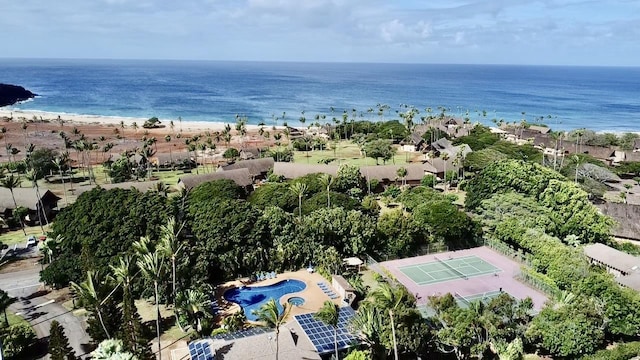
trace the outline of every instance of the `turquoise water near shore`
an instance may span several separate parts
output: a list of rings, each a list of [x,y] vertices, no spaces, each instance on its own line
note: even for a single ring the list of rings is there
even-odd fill
[[[41,95],[35,99],[15,106],[19,109],[94,115],[174,119],[205,121],[233,122],[236,114],[247,116],[250,124],[262,122],[272,125],[274,116],[282,117],[283,111],[288,125],[299,125],[298,120],[303,110],[308,124],[315,114],[324,114],[329,121],[332,116],[341,117],[343,110],[357,109],[364,119],[378,120],[377,112],[366,112],[378,104],[387,104],[392,108],[384,115],[385,119],[397,117],[395,111],[403,104],[416,106],[424,116],[425,108],[443,106],[453,115],[463,115],[468,109],[471,120],[490,124],[493,118],[515,121],[525,120],[532,122],[541,117],[554,129],[571,129],[585,127],[601,131],[640,131],[640,68],[572,67],[483,65],[307,63],[92,60],[50,60],[0,59],[0,82],[21,85]],[[486,110],[486,117],[481,116],[481,110]]]

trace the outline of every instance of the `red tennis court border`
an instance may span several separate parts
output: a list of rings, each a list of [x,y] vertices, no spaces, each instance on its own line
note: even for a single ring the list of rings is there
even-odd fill
[[[429,296],[437,296],[456,292],[463,296],[473,295],[502,289],[517,299],[523,299],[527,297],[532,298],[535,310],[540,310],[547,300],[546,296],[539,291],[529,287],[515,278],[520,272],[520,264],[485,246],[482,247],[427,255],[383,262],[379,264],[386,269],[416,297],[418,305],[426,304]],[[474,255],[502,270],[500,273],[474,277],[466,279],[461,278],[432,284],[418,285],[412,280],[401,272],[398,268],[404,266],[421,264],[436,261],[436,257],[443,259],[464,257]]]

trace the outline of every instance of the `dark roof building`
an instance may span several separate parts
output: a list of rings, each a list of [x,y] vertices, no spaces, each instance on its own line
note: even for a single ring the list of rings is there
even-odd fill
[[[232,180],[237,185],[247,190],[251,190],[253,183],[252,176],[247,168],[240,168],[238,169],[229,170],[197,175],[189,175],[181,177],[178,182],[178,187],[184,188],[188,191],[201,184],[212,181],[225,179]]]
[[[606,215],[609,216],[615,220],[617,224],[612,231],[612,235],[621,238],[636,240],[640,240],[640,205],[636,205],[628,204],[607,202],[603,204],[597,205],[601,212]]]
[[[304,164],[284,162],[275,162],[273,169],[273,173],[286,179],[293,179],[310,174],[321,173],[336,176],[339,167],[336,165],[310,164]]]
[[[40,197],[37,196],[35,189],[31,188],[13,188],[13,197],[10,190],[2,187],[0,190],[0,213],[5,219],[13,216],[13,210],[16,208],[15,203],[17,203],[18,207],[23,207],[29,210],[29,220],[34,221],[39,220],[43,215],[50,220],[60,198],[47,189],[39,188]]]
[[[254,178],[265,178],[270,169],[274,168],[274,162],[273,158],[263,158],[239,161],[232,164],[221,167],[222,171],[225,171],[241,169],[247,169],[250,175]]]
[[[159,181],[132,181],[130,182],[126,182],[109,184],[82,186],[76,187],[73,191],[74,195],[80,196],[81,194],[92,190],[96,188],[101,188],[106,190],[117,189],[125,189],[123,190],[135,189],[143,193],[152,190],[156,189]]]
[[[404,180],[408,183],[412,184],[419,183],[424,176],[428,174],[437,174],[437,169],[429,163],[422,164],[390,165],[366,166],[362,166],[360,169],[361,175],[368,180],[375,179],[383,183],[389,183],[403,180],[396,174],[400,168],[404,168],[407,170],[407,174]]]
[[[628,254],[603,244],[597,243],[584,246],[584,253],[592,262],[605,267],[613,274],[619,276],[625,276],[640,271],[640,258]]]

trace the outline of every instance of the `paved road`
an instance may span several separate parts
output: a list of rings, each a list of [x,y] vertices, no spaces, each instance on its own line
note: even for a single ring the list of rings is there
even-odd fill
[[[33,268],[10,273],[0,274],[0,288],[8,292],[10,296],[18,298],[18,301],[10,306],[11,311],[19,313],[31,323],[39,339],[46,339],[49,335],[51,321],[56,320],[63,326],[70,343],[77,355],[82,355],[83,359],[87,356],[84,344],[89,343],[90,339],[84,329],[84,325],[80,320],[58,303],[54,303],[45,297],[46,293],[39,281],[40,266],[34,258]],[[41,350],[38,354],[34,354],[34,358],[44,358]]]

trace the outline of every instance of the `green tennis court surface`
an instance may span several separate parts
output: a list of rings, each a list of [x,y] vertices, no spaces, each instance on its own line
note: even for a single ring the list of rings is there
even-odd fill
[[[491,291],[483,293],[465,296],[456,293],[453,295],[456,302],[460,308],[468,308],[471,302],[480,301],[485,304],[487,304],[494,298],[505,292],[496,291]],[[436,314],[434,310],[427,304],[417,306],[419,311],[424,318],[432,317]]]
[[[425,263],[400,267],[399,270],[418,285],[425,285],[448,281],[463,278],[467,279],[473,277],[496,273],[502,271],[477,256],[466,256],[466,257],[447,259],[436,258],[436,261]]]

